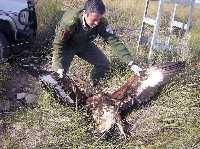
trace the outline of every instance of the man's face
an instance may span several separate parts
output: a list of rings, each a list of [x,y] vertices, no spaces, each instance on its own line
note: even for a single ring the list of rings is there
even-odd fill
[[[93,13],[88,13],[84,12],[83,14],[86,22],[88,26],[89,24],[90,27],[94,27],[98,25],[103,15],[92,12]]]

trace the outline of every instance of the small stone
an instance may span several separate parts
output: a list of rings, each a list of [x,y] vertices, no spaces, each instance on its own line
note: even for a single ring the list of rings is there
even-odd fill
[[[20,100],[26,97],[27,95],[27,93],[17,93],[17,100]]]
[[[6,100],[2,101],[0,103],[0,112],[5,111],[9,111],[10,109],[11,104],[10,101]]]
[[[28,104],[32,104],[36,102],[37,96],[33,94],[28,94],[25,98],[26,103]]]
[[[16,88],[12,88],[11,91],[12,92],[16,92]]]

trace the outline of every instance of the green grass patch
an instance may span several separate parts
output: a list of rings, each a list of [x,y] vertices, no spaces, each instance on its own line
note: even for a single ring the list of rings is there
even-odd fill
[[[187,66],[186,71],[179,75],[169,84],[163,88],[159,96],[149,104],[134,111],[128,117],[129,123],[133,126],[132,130],[132,135],[126,140],[122,140],[117,130],[110,134],[110,138],[96,134],[94,124],[85,110],[77,111],[73,108],[66,105],[62,105],[47,92],[42,92],[40,98],[36,107],[21,107],[11,116],[1,117],[0,122],[0,127],[4,126],[3,134],[0,133],[0,148],[80,148],[158,148],[200,148],[200,123],[199,119],[200,115],[200,96],[199,92],[200,88],[200,74],[199,67],[194,68],[193,63]],[[129,49],[133,49],[134,54],[136,42],[139,32],[134,29],[139,29],[143,10],[143,3],[138,0],[126,0],[126,2],[117,0],[104,0],[108,9],[107,16],[115,28],[116,32],[125,43]],[[37,8],[39,21],[39,39],[50,38],[45,35],[52,37],[55,26],[59,20],[62,9],[82,7],[83,1],[73,0],[66,1],[50,0],[44,1],[39,1]],[[103,87],[105,91],[112,92],[122,85],[125,80],[133,73],[125,67],[126,66],[113,56],[111,49],[100,41],[98,45],[102,48],[107,50],[106,53],[111,61],[112,67],[109,78],[105,83]],[[194,12],[194,26],[192,30],[189,47],[195,57],[200,50],[199,42],[199,35],[200,31],[199,27],[198,12]],[[85,80],[91,68],[86,62],[76,58],[71,67],[71,75],[81,75]],[[157,53],[156,61],[160,62],[169,57],[173,60],[178,60],[180,56],[176,53],[162,53]],[[143,47],[146,52],[141,53],[141,65],[146,58],[148,47]],[[0,77],[0,82],[10,78],[3,74]],[[62,7],[64,3],[65,8]]]

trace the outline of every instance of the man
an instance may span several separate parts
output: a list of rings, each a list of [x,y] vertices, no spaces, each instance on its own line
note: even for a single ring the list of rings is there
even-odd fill
[[[132,58],[128,50],[120,40],[116,36],[113,31],[111,26],[109,25],[107,21],[103,16],[105,13],[105,6],[101,0],[87,0],[85,4],[84,9],[79,11],[72,11],[64,13],[63,17],[56,29],[56,35],[53,44],[53,50],[54,48],[53,57],[53,62],[52,66],[53,70],[57,72],[61,78],[67,72],[70,66],[71,61],[72,61],[74,56],[76,55],[85,60],[94,66],[91,72],[91,79],[94,86],[103,78],[109,67],[109,62],[107,58],[100,49],[98,49],[96,45],[92,42],[98,35],[102,37],[107,43],[111,45],[111,46],[114,51],[123,62],[127,63],[134,72],[139,75],[141,68],[133,64]]]

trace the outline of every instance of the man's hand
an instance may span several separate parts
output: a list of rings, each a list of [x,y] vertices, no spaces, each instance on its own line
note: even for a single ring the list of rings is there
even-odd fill
[[[133,61],[131,61],[130,63],[129,61],[128,67],[130,67],[130,68],[136,75],[140,76],[140,73],[142,70],[143,69],[133,63]]]
[[[57,72],[58,73],[60,78],[63,78],[64,74],[64,69],[58,69]]]

